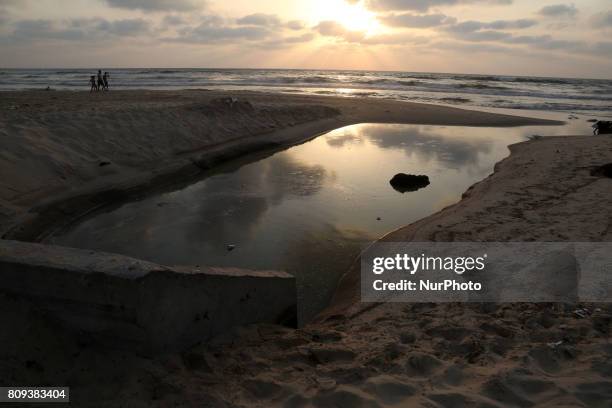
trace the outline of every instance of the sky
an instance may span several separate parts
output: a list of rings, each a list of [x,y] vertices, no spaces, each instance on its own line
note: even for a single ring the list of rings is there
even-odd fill
[[[582,0],[571,3],[557,0],[209,0],[0,0],[0,66],[6,68],[176,67],[341,69],[524,75],[599,78],[612,78],[612,0]]]

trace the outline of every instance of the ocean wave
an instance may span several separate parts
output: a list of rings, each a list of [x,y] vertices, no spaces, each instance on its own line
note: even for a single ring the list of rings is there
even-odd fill
[[[493,85],[489,85],[481,83],[471,84],[472,83],[467,83],[465,84],[460,84],[456,85],[456,87],[461,89],[465,88],[482,89],[500,90],[504,90],[511,89],[511,88],[503,86]]]
[[[400,72],[352,71],[291,70],[265,69],[259,70],[231,69],[132,68],[128,69],[109,69],[113,89],[191,89],[195,88],[273,90],[284,92],[299,92],[324,95],[338,95],[362,97],[381,97],[399,100],[410,100],[437,103],[506,108],[566,111],[573,110],[604,111],[612,106],[612,80],[604,80],[527,77],[511,76],[419,73]],[[88,76],[98,71],[90,69],[5,69],[0,70],[0,89],[23,89],[51,86],[57,89],[88,90]]]
[[[54,74],[61,75],[70,75],[81,74],[85,74],[89,72],[93,72],[96,70],[88,70],[82,69],[84,70],[63,70],[54,72]]]
[[[390,83],[394,82],[396,82],[389,79],[384,78],[380,78],[380,79],[358,80],[356,81],[357,83],[373,85],[378,84]]]
[[[328,83],[335,82],[330,78],[318,75],[316,76],[312,76],[301,78],[300,78],[302,82],[309,83]]]
[[[559,78],[548,78],[526,77],[512,77],[507,79],[508,82],[525,83],[551,84],[566,84],[571,83],[572,80],[563,79]]]
[[[154,76],[142,77],[142,79],[151,80],[172,81],[177,80],[181,80],[188,81],[194,78],[190,78],[186,76],[180,76],[160,75],[156,75]],[[111,77],[112,79],[112,74]]]
[[[456,97],[446,97],[442,98],[439,98],[438,100],[443,102],[456,103],[468,103],[473,101],[471,100],[466,98]]]
[[[467,81],[484,81],[495,82],[504,81],[503,77],[495,76],[491,76],[471,75],[457,75],[449,77],[454,80]]]
[[[604,106],[581,104],[568,104],[553,102],[518,103],[509,101],[500,102],[489,104],[488,107],[511,109],[529,110],[552,111],[612,111],[612,106]]]
[[[416,86],[420,84],[421,84],[421,82],[416,80],[408,81],[403,81],[399,80],[401,81],[396,81],[397,84],[404,86]]]

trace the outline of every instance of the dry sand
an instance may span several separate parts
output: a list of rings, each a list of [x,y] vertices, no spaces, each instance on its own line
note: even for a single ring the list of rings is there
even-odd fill
[[[126,352],[101,350],[85,335],[61,328],[24,302],[0,295],[0,320],[5,328],[0,333],[0,379],[12,384],[71,384],[74,406],[112,406],[141,407],[191,406],[380,407],[409,406],[442,407],[507,407],[511,406],[610,407],[612,384],[611,308],[607,305],[557,305],[359,304],[355,293],[358,276],[353,269],[344,277],[332,306],[318,321],[298,330],[263,325],[243,328],[180,354],[145,358]],[[163,162],[178,151],[196,150],[224,140],[224,126],[242,126],[219,118],[197,127],[202,115],[193,112],[195,119],[184,120],[189,104],[207,107],[206,99],[218,93],[194,92],[173,93],[118,93],[103,101],[90,102],[86,94],[10,94],[2,100],[1,137],[9,142],[0,162],[2,174],[17,175],[22,165],[28,171],[19,182],[3,176],[2,198],[7,215],[35,205],[39,193],[46,198],[89,181],[78,177],[108,178],[123,174],[98,175],[97,162],[103,158],[133,172],[144,171],[154,159]],[[495,174],[470,188],[461,202],[385,237],[389,240],[565,240],[608,241],[611,235],[612,180],[591,175],[592,167],[612,162],[612,137],[600,136],[543,139],[512,146],[512,155],[497,165]],[[237,97],[249,99],[257,108],[288,109],[295,105],[326,106],[339,112],[316,120],[282,141],[296,141],[305,129],[322,131],[355,122],[438,123],[489,125],[527,124],[531,121],[424,105],[377,101],[238,93]],[[172,125],[159,133],[205,132],[214,124],[217,133],[204,141],[170,136],[159,146],[144,146],[145,153],[130,159],[105,142],[110,136],[115,144],[136,131],[144,144],[159,131],[145,124],[171,121]],[[88,131],[87,115],[103,116],[105,104],[129,131],[113,137],[113,121],[92,124],[105,130]],[[59,181],[62,167],[54,164],[76,162],[65,183]],[[18,108],[8,114],[5,107],[19,103],[42,104],[40,108]],[[321,107],[308,109],[306,124],[316,112],[331,113]],[[62,106],[47,106],[50,96],[59,96]],[[80,154],[63,153],[62,141]],[[44,183],[36,179],[51,169],[55,169]],[[588,307],[587,315],[573,313],[578,306]],[[116,156],[94,152],[104,146]],[[39,160],[29,162],[33,150]],[[277,129],[274,137],[287,136]]]

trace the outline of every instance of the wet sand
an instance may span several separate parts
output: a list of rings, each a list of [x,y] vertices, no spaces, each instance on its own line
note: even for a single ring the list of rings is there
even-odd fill
[[[86,335],[59,327],[28,304],[4,295],[0,296],[0,314],[6,328],[0,336],[0,376],[15,384],[70,384],[73,401],[88,406],[326,406],[349,407],[425,406],[438,407],[475,406],[565,406],[606,407],[612,399],[611,309],[609,305],[491,304],[477,305],[437,304],[360,304],[356,295],[356,273],[348,271],[330,308],[317,321],[299,330],[260,325],[242,328],[182,353],[145,358],[130,352],[102,350]],[[548,138],[513,145],[511,156],[498,164],[494,174],[469,189],[461,202],[386,236],[386,240],[609,241],[612,233],[609,209],[612,202],[611,179],[590,172],[593,168],[612,161],[612,140],[609,136]],[[23,92],[2,100],[2,136],[11,138],[3,158],[2,174],[25,174],[24,179],[3,178],[2,201],[7,219],[16,220],[16,214],[48,197],[86,185],[81,167],[74,165],[63,184],[59,169],[43,182],[36,179],[67,158],[94,166],[103,157],[135,172],[175,151],[184,151],[188,143],[179,137],[176,146],[172,138],[138,156],[143,161],[130,167],[129,157],[92,154],[110,124],[98,125],[102,129],[86,132],[87,94],[67,94],[65,107],[44,105],[33,112],[3,109],[12,103],[28,99]],[[468,112],[455,109],[393,102],[242,94],[238,95],[263,109],[305,103],[326,106],[334,111],[314,107],[305,117],[277,120],[287,127],[293,124],[294,133],[277,130],[271,133],[288,144],[299,139],[307,129],[322,131],[354,122],[439,123],[479,125],[543,124],[525,119]],[[113,107],[123,98],[130,99],[133,112],[113,111],[126,124],[144,124],[161,111],[143,113],[150,97],[162,112],[174,112],[175,124],[185,121],[184,111],[168,93],[128,93],[114,97]],[[219,131],[202,145],[191,144],[191,153],[236,133],[222,130],[231,125],[214,114]],[[62,134],[83,156],[59,155],[65,148],[40,143],[59,139]],[[129,128],[147,140],[159,130],[135,126]],[[110,181],[129,172],[94,176]],[[40,164],[26,165],[22,158],[39,157]],[[14,145],[38,152],[35,157],[20,149],[16,154]],[[49,93],[29,100],[48,101]],[[101,145],[120,152],[109,142]],[[253,131],[249,137],[270,133]],[[35,138],[23,144],[25,134]],[[177,93],[190,101],[189,93]]]

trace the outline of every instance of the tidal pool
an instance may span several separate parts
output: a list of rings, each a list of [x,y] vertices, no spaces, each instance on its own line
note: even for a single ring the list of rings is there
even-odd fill
[[[168,265],[204,265],[283,270],[297,277],[300,322],[306,322],[322,309],[329,300],[340,277],[359,254],[362,246],[393,230],[429,215],[459,200],[462,193],[472,184],[490,174],[495,163],[509,154],[507,146],[541,130],[533,127],[509,128],[454,127],[403,125],[360,124],[337,129],[303,144],[275,153],[262,153],[225,164],[201,180],[182,188],[104,210],[51,238],[55,244],[119,253]],[[390,186],[389,180],[399,172],[428,175],[431,185],[417,191],[401,194]]]

